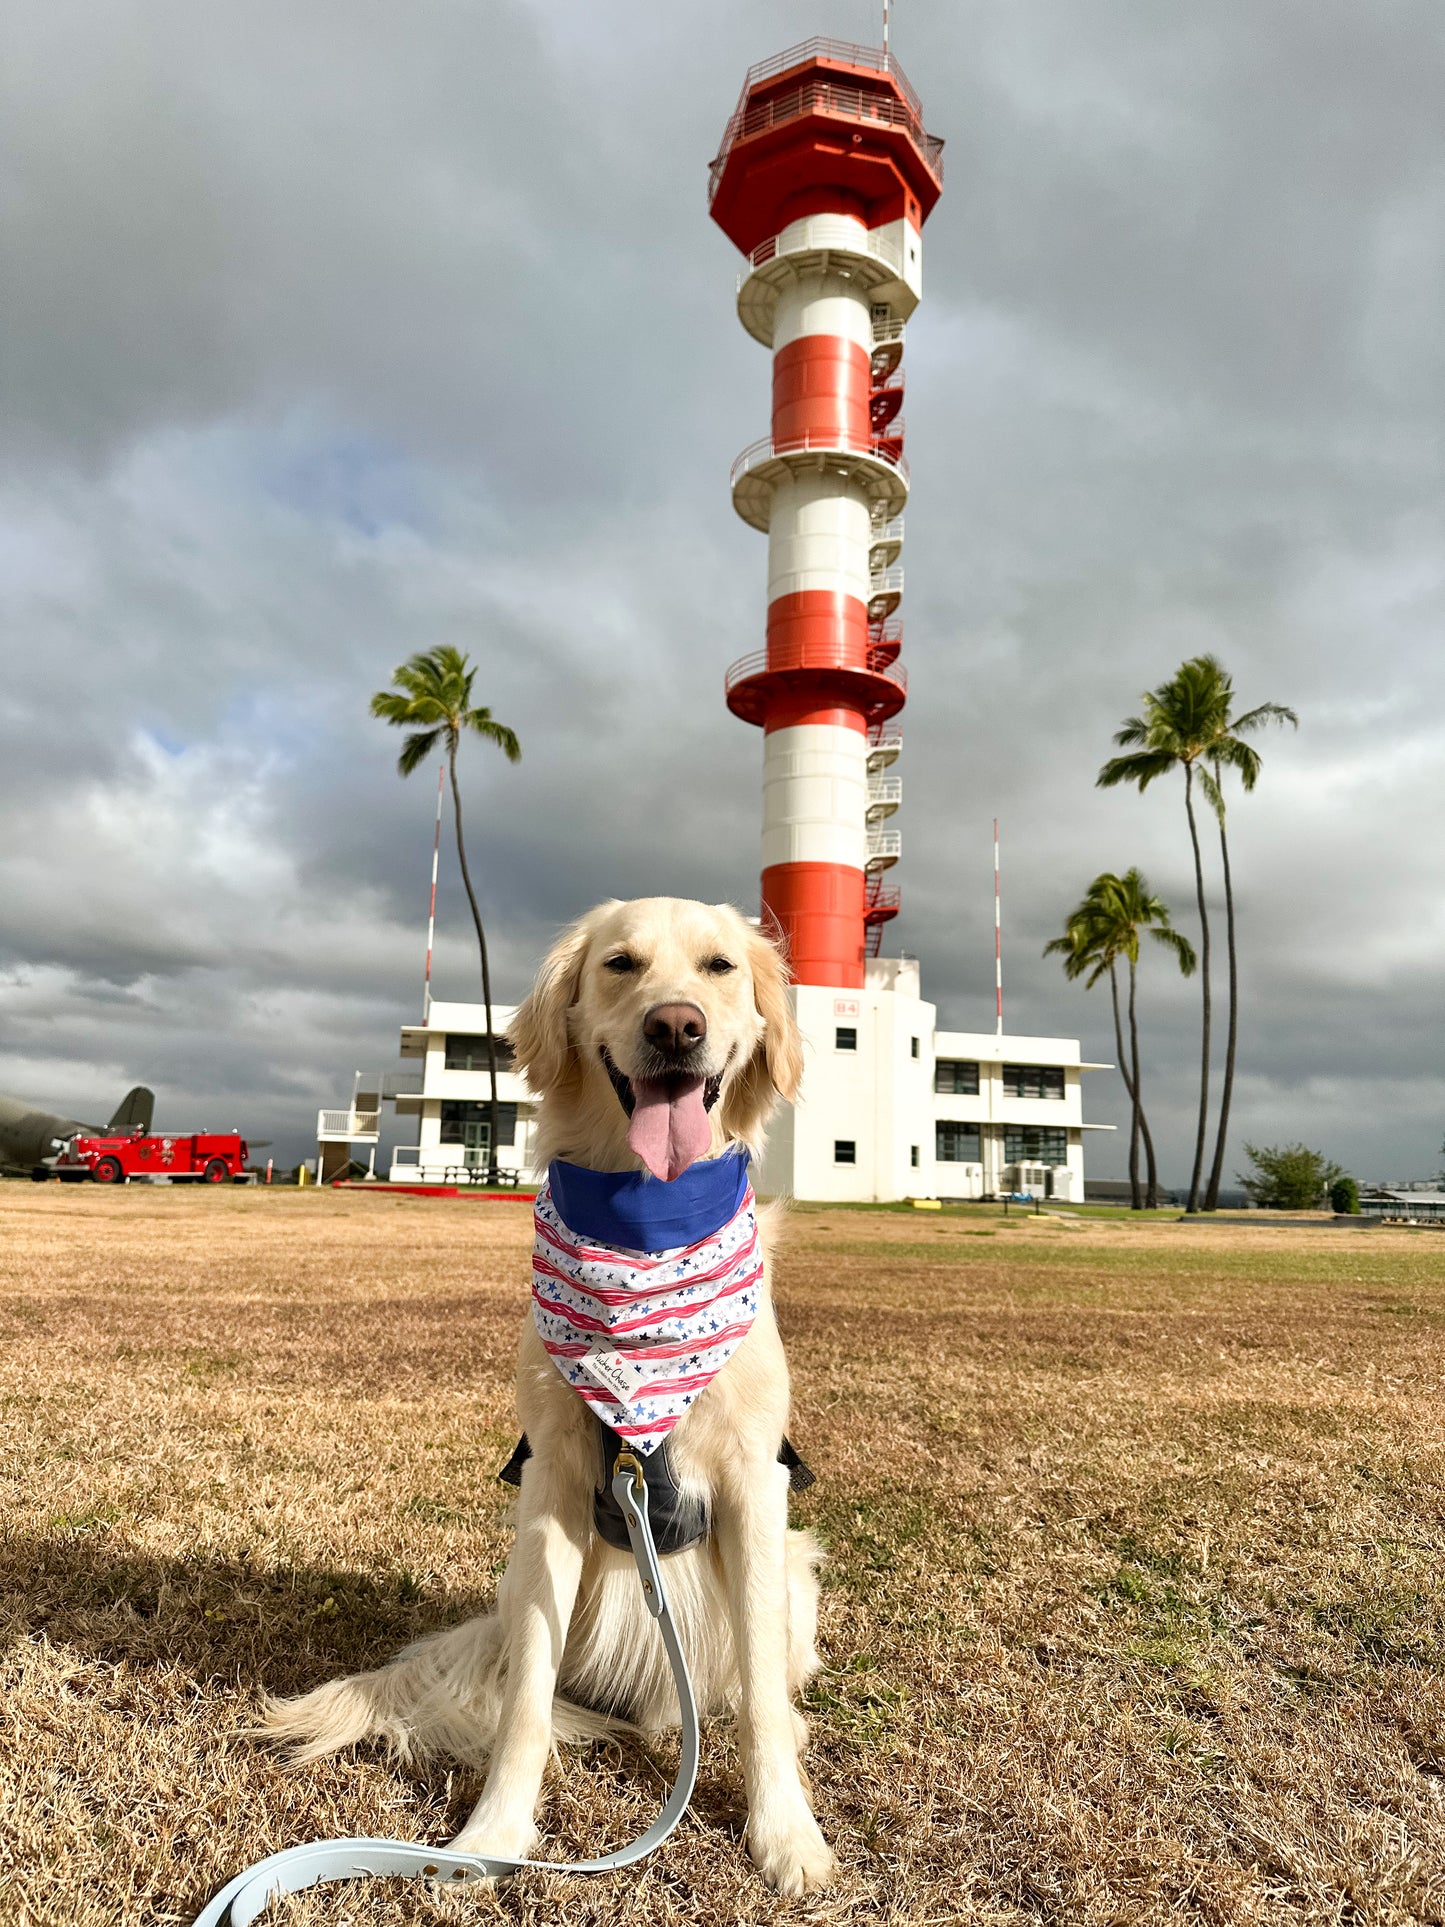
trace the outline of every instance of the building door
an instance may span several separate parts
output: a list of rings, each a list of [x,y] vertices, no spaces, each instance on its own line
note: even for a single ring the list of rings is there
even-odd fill
[[[469,1168],[487,1165],[490,1146],[490,1125],[488,1121],[465,1123],[462,1127],[462,1136],[464,1151],[464,1163]]]

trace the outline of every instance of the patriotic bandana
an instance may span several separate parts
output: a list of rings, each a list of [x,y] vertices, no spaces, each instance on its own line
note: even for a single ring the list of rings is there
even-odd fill
[[[554,1161],[534,1207],[533,1305],[536,1328],[557,1369],[597,1416],[644,1456],[653,1453],[746,1337],[757,1311],[763,1264],[745,1151],[694,1164],[671,1184],[642,1173],[605,1174]]]

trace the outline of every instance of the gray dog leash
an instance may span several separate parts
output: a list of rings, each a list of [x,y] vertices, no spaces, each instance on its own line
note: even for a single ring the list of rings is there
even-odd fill
[[[195,1921],[195,1927],[249,1927],[276,1897],[330,1882],[370,1875],[415,1876],[458,1883],[472,1878],[504,1876],[526,1868],[572,1874],[604,1873],[637,1862],[662,1843],[678,1823],[689,1802],[697,1777],[700,1737],[695,1699],[678,1637],[670,1612],[647,1512],[648,1498],[641,1466],[632,1454],[623,1452],[614,1463],[611,1491],[622,1510],[648,1611],[657,1620],[677,1688],[681,1718],[681,1753],[678,1774],[658,1817],[636,1841],[607,1855],[579,1862],[524,1861],[455,1852],[384,1839],[362,1838],[316,1841],[271,1855],[235,1877],[213,1897]]]

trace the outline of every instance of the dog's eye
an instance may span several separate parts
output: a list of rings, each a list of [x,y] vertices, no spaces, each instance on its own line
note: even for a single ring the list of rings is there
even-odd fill
[[[728,973],[734,970],[735,966],[732,962],[718,954],[709,959],[704,967],[709,974],[720,975]]]
[[[636,967],[635,961],[628,953],[620,953],[604,960],[603,968],[618,975],[630,974]]]

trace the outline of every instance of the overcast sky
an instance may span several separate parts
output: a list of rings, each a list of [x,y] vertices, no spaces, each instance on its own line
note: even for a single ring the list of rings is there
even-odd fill
[[[766,544],[730,510],[728,464],[768,424],[768,359],[734,317],[735,254],[705,213],[706,170],[748,64],[816,31],[873,41],[876,9],[862,0],[676,0],[646,9],[609,0],[9,0],[0,70],[4,414],[0,451],[0,1089],[103,1118],[131,1082],[153,1083],[166,1126],[240,1126],[299,1157],[320,1104],[345,1101],[353,1069],[394,1063],[398,1024],[419,1018],[434,783],[395,776],[396,735],[367,717],[367,699],[409,652],[451,641],[481,663],[476,693],[523,738],[519,768],[479,744],[463,758],[464,795],[500,998],[520,994],[551,931],[599,895],[673,892],[757,906],[761,740],[723,708],[723,667],[763,641]],[[1138,865],[1196,934],[1181,786],[1096,792],[1113,729],[1183,657],[1211,649],[1233,670],[1240,701],[1292,704],[1301,728],[1262,739],[1263,780],[1231,806],[1244,998],[1230,1173],[1243,1140],[1305,1139],[1366,1178],[1433,1172],[1445,1128],[1442,542],[1445,531],[1445,46],[1438,0],[899,0],[894,44],[947,148],[945,195],[925,230],[925,302],[909,328],[907,568],[903,911],[888,940],[918,955],[944,1025],[993,1028],[991,817],[1003,824],[1007,1028],[1082,1039],[1087,1058],[1114,1058],[1106,995],[1071,987],[1039,953],[1096,871]],[[1186,1180],[1197,1067],[1197,1001],[1159,954],[1141,983],[1147,1094],[1166,1179]],[[453,866],[442,873],[438,995],[475,995],[476,959]],[[1088,1082],[1091,1118],[1125,1119],[1117,1077]],[[1091,1173],[1122,1173],[1122,1142],[1092,1139]]]

